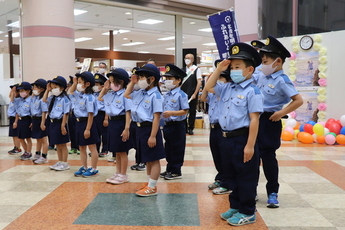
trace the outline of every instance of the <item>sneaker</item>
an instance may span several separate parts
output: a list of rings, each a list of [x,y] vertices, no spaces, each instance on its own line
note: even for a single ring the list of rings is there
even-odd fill
[[[64,171],[70,169],[69,164],[66,162],[61,162],[58,166],[54,168],[54,170],[59,171]]]
[[[56,170],[54,169],[59,166],[62,162],[59,161],[57,162],[53,165],[52,165],[48,167],[52,170]]]
[[[40,154],[36,154],[30,159],[33,161],[34,161],[40,158],[42,156]]]
[[[208,185],[208,189],[212,190],[216,188],[220,187],[220,185],[219,181],[215,181],[214,183]]]
[[[231,209],[233,208],[230,209],[227,211],[221,214],[220,215],[223,220],[226,220],[230,218],[235,214],[238,213],[239,209]]]
[[[80,169],[73,174],[77,177],[78,177],[82,176],[84,172],[85,174],[86,170],[84,166],[83,166],[79,168]]]
[[[110,157],[106,160],[109,162],[113,162],[116,163],[116,158],[114,157]]]
[[[106,157],[108,154],[108,152],[106,151],[99,153],[99,157]]]
[[[166,180],[183,179],[182,178],[182,174],[179,174],[167,173],[164,178]]]
[[[77,149],[76,152],[77,155],[80,155],[80,150]]]
[[[48,160],[45,158],[41,156],[39,157],[41,158],[39,158],[33,162],[36,164],[43,164],[48,163]]]
[[[217,195],[228,194],[229,194],[233,191],[223,187],[217,187],[219,188],[216,188],[212,190],[213,194]]]
[[[77,152],[77,149],[71,148],[73,149],[69,150],[68,154],[69,152],[69,154],[73,154]]]
[[[129,168],[132,170],[136,170],[137,169],[138,163],[136,163]]]
[[[139,163],[137,167],[136,168],[137,171],[143,171],[147,168],[146,167],[145,163]]]
[[[232,216],[231,218],[227,219],[227,222],[231,225],[236,226],[240,226],[248,224],[251,224],[256,222],[256,216],[255,214],[251,215],[248,215],[237,212],[237,213]]]
[[[146,186],[146,187],[136,192],[136,195],[139,196],[144,197],[153,196],[157,195],[157,187],[153,188],[152,188],[148,186]]]
[[[7,152],[12,155],[21,153],[23,151],[19,148],[15,147],[11,150]]]
[[[138,191],[139,191],[147,187],[148,186],[148,182],[144,183],[135,190]]]
[[[270,208],[277,208],[279,207],[279,203],[277,199],[278,198],[278,194],[276,193],[271,193],[268,197],[267,203],[267,207]]]
[[[116,175],[118,176],[113,179],[114,180],[109,180],[108,184],[109,183],[116,185],[117,185],[129,182],[128,180],[128,176],[126,175]]]
[[[169,173],[165,171],[166,172],[160,173],[160,177],[163,178]]]
[[[117,176],[119,174],[114,173],[111,177],[106,179],[106,182],[109,183],[110,183],[110,181],[114,180]]]
[[[28,152],[24,152],[20,157],[21,160],[30,160],[32,156],[32,154]]]
[[[91,168],[89,168],[81,175],[84,177],[89,177],[97,175],[99,172],[99,170]]]
[[[48,149],[49,150],[54,150],[54,147],[53,146],[49,146]]]

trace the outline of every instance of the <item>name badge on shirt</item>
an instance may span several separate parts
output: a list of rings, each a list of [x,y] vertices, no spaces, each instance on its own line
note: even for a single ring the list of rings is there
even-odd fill
[[[149,100],[145,100],[145,103],[150,103],[150,101]]]
[[[273,89],[274,87],[275,89],[275,86],[271,84],[268,85],[268,86]]]
[[[121,101],[119,100],[114,101],[117,103],[121,103]]]
[[[83,105],[84,105],[84,102],[81,102],[78,104]]]
[[[173,99],[170,101],[174,103],[177,101]]]
[[[238,95],[236,96],[240,99],[244,99],[245,97],[242,95]]]

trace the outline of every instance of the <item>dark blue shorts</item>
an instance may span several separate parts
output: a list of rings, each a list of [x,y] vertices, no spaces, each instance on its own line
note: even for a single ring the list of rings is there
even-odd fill
[[[47,131],[46,131],[47,129],[43,131],[40,126],[41,124],[41,119],[32,119],[32,138],[36,139],[40,139],[47,136]],[[47,126],[47,121],[45,125]]]
[[[12,137],[17,137],[18,135],[18,129],[16,128],[17,129],[13,129],[13,124],[15,120],[15,117],[9,117],[9,136]]]
[[[66,127],[67,134],[62,136],[61,129],[61,125],[62,121],[58,121],[56,122],[50,122],[49,125],[49,136],[50,138],[49,143],[51,146],[59,144],[64,144],[69,142],[69,135],[67,127],[67,124]]]
[[[31,127],[30,129],[31,121],[31,117],[30,119],[20,120],[18,120],[17,127],[18,134],[18,138],[21,139],[31,138]]]
[[[92,124],[90,131],[90,137],[87,139],[84,138],[84,132],[86,128],[87,122],[87,120],[84,121],[76,122],[76,132],[77,142],[79,146],[85,146],[95,144],[99,142],[101,142],[100,141],[95,123]]]
[[[125,119],[121,120],[109,120],[108,131],[108,141],[109,151],[114,153],[119,152],[128,152],[132,148],[131,133],[130,134],[130,139],[125,142],[122,141],[122,137],[121,135],[125,127]]]

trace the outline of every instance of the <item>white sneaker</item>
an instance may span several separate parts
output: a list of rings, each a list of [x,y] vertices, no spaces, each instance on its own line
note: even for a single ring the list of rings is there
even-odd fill
[[[48,163],[48,160],[45,158],[41,156],[41,157],[34,161],[35,164],[43,164]]]
[[[56,170],[54,169],[59,166],[62,162],[59,161],[53,165],[52,165],[48,167],[52,170]]]
[[[55,170],[58,171],[62,171],[70,169],[69,164],[66,162],[61,162],[61,164],[56,167]]]
[[[109,183],[110,183],[110,181],[114,180],[118,175],[119,174],[114,173],[111,177],[106,179],[106,182]]]
[[[107,161],[110,162],[116,162],[116,158],[114,157],[110,157],[110,159],[109,157]]]

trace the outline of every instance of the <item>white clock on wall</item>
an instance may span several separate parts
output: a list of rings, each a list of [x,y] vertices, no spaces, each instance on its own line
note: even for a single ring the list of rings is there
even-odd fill
[[[310,50],[308,49],[312,48],[314,42],[312,37],[310,36],[306,36],[308,35],[304,36],[300,39],[300,40],[299,44],[301,48],[301,49],[306,50]]]

